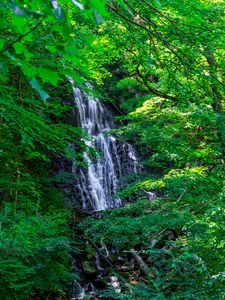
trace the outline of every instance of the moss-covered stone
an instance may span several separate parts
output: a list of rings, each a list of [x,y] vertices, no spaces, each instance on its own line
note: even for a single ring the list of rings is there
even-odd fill
[[[85,273],[89,274],[93,274],[97,272],[96,268],[93,262],[88,260],[84,261],[83,260],[82,265],[83,269]]]

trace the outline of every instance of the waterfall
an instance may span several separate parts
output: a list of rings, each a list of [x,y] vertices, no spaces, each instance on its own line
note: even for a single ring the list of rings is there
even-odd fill
[[[114,136],[107,134],[114,126],[113,117],[102,103],[98,99],[84,93],[79,88],[73,87],[74,98],[78,109],[80,124],[84,131],[90,138],[90,140],[85,140],[86,145],[96,150],[99,156],[95,162],[91,160],[89,151],[85,152],[83,156],[84,161],[87,165],[86,169],[79,168],[79,170],[74,166],[74,172],[79,172],[78,187],[79,193],[82,201],[83,209],[87,210],[90,208],[95,211],[101,211],[110,208],[120,207],[122,203],[117,194],[123,185],[119,179],[124,176],[130,175],[137,172],[137,160],[133,149],[131,145],[127,143],[120,143]]]

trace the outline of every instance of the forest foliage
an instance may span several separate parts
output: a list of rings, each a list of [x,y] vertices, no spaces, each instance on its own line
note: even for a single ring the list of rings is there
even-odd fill
[[[225,30],[223,1],[198,0],[186,1],[170,0],[152,1],[145,0],[87,1],[2,0],[0,4],[0,40],[1,162],[0,265],[0,299],[43,299],[56,296],[66,297],[67,289],[76,275],[71,273],[71,252],[78,251],[76,243],[70,237],[71,210],[64,203],[62,193],[54,187],[55,179],[52,172],[53,157],[63,157],[78,164],[85,149],[81,139],[85,137],[82,131],[68,120],[70,105],[63,105],[71,96],[71,88],[67,77],[72,77],[78,86],[85,81],[91,82],[102,100],[111,102],[118,112],[117,121],[118,127],[114,132],[119,139],[124,139],[135,145],[145,171],[134,178],[131,184],[119,194],[126,199],[132,195],[138,198],[136,202],[114,210],[105,212],[98,218],[89,217],[80,224],[84,236],[97,244],[101,241],[116,246],[123,254],[133,248],[146,258],[154,275],[154,279],[142,276],[138,285],[133,285],[121,277],[125,287],[120,295],[105,290],[103,298],[124,299],[195,299],[225,299],[224,235],[225,198],[224,183],[225,120],[224,111],[224,34]],[[145,191],[153,191],[158,197],[152,201],[146,200]],[[72,143],[76,144],[76,152],[67,146]],[[172,232],[172,237],[168,238],[167,232]]]
[[[100,24],[95,44],[105,47],[107,44],[107,54],[103,56],[101,48],[96,50],[88,63],[99,67],[99,73],[93,74],[93,78],[103,84],[103,89],[122,113],[117,119],[121,126],[115,132],[119,137],[135,144],[146,170],[145,174],[140,174],[139,178],[134,178],[134,183],[120,193],[121,197],[127,198],[134,194],[141,200],[134,204],[130,204],[122,208],[104,213],[100,219],[87,219],[82,226],[88,238],[93,239],[96,243],[100,240],[119,249],[123,253],[133,248],[143,255],[149,256],[148,261],[155,278],[144,278],[139,288],[128,285],[123,295],[114,295],[114,299],[130,299],[132,290],[134,299],[218,299],[225,298],[224,279],[224,152],[225,133],[224,120],[224,4],[220,1],[192,1],[188,3],[179,1],[155,1],[153,5],[148,1],[115,1],[107,6],[116,18]],[[146,202],[146,191],[156,192],[157,199]],[[110,73],[99,81],[99,75],[103,66]],[[172,232],[172,237],[165,236],[165,232]]]

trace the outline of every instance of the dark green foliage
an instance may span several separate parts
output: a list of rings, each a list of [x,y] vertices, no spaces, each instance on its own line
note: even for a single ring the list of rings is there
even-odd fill
[[[56,106],[57,110],[55,116],[50,104],[48,107],[30,92],[19,91],[19,97],[17,87],[1,86],[1,168],[0,172],[1,194],[1,221],[0,242],[1,270],[0,274],[1,282],[0,295],[1,299],[26,299],[34,295],[41,295],[46,298],[49,293],[60,294],[65,297],[68,286],[72,279],[70,271],[70,260],[71,242],[67,225],[70,213],[65,211],[62,196],[53,187],[53,179],[50,175],[51,169],[51,160],[54,154],[62,155],[70,159],[77,160],[80,155],[68,150],[68,144],[81,136],[80,130],[56,121],[60,113],[60,105]]]
[[[84,135],[80,129],[76,128],[72,110],[68,103],[73,104],[71,86],[66,75],[73,75],[78,78],[75,65],[78,59],[74,54],[77,50],[74,40],[71,35],[73,31],[71,22],[76,14],[77,19],[82,18],[79,9],[67,1],[61,1],[61,6],[53,8],[51,1],[4,1],[0,4],[1,27],[0,40],[0,107],[1,162],[0,175],[1,217],[0,240],[0,278],[1,282],[0,293],[0,298],[8,300],[15,299],[27,299],[33,297],[39,297],[43,299],[60,296],[65,299],[66,294],[74,276],[71,272],[71,259],[70,254],[73,242],[69,237],[70,212],[65,206],[62,195],[54,186],[52,163],[54,157],[62,157],[78,164],[85,148],[84,143],[79,141]],[[72,148],[71,143],[75,143],[76,151]]]
[[[1,269],[0,274],[1,284],[0,291],[1,299],[25,299],[33,295],[39,294],[44,296],[51,291],[57,294],[63,294],[68,284],[72,279],[72,275],[70,272],[70,259],[69,252],[71,249],[71,241],[67,238],[68,234],[68,229],[65,222],[69,216],[67,212],[60,212],[54,211],[49,215],[31,215],[20,212],[13,214],[13,207],[6,205],[1,214],[0,253]]]

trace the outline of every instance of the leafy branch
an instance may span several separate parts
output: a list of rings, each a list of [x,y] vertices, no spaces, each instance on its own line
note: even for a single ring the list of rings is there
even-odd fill
[[[4,48],[0,51],[0,55],[2,54],[9,49],[15,44],[20,41],[25,37],[36,30],[42,23],[43,21],[46,17],[43,17],[37,24],[28,31],[25,33],[21,35],[11,43],[9,44]]]

